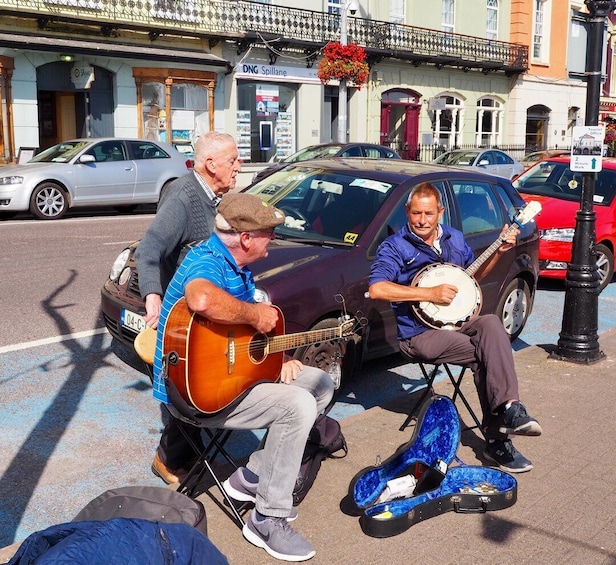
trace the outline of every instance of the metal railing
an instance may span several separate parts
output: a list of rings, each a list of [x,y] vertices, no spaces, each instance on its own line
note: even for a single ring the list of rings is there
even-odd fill
[[[225,39],[256,42],[275,41],[272,47],[282,50],[289,47],[318,50],[328,42],[340,39],[340,17],[333,14],[246,1],[214,0],[0,0],[0,14],[36,18],[41,29],[56,21],[87,25],[100,25],[103,34],[108,36],[113,29],[132,29],[149,32],[153,38],[160,34],[190,35],[209,38],[214,41]],[[409,60],[416,64],[426,62],[441,66],[457,66],[464,69],[479,68],[486,72],[501,70],[512,73],[525,71],[528,66],[528,48],[522,45],[373,20],[348,17],[348,38],[366,48],[373,61],[382,58],[391,57]]]

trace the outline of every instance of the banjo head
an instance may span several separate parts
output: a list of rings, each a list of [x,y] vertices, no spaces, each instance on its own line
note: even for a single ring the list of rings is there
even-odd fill
[[[465,272],[462,268],[452,264],[430,264],[418,273],[413,282],[413,286],[428,288],[444,284],[449,284],[458,288],[458,292],[450,305],[439,305],[425,301],[412,305],[413,311],[420,320],[430,327],[437,329],[444,329],[457,330],[467,321],[477,316],[481,308],[482,300],[481,290],[476,280]]]

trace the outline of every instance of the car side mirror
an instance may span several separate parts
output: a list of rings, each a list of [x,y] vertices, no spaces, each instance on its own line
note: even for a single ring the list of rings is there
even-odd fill
[[[90,154],[84,154],[79,158],[78,162],[83,164],[96,162],[96,160],[94,156]]]
[[[484,160],[479,161],[478,165],[481,166],[486,166],[490,164],[488,160],[486,159],[482,159]]]

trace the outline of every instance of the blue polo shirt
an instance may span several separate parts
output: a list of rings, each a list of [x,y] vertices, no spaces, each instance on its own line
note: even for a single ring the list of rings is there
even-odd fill
[[[237,299],[248,302],[254,302],[254,294],[255,286],[252,274],[247,267],[240,269],[231,254],[215,232],[207,241],[199,244],[189,251],[176,272],[166,291],[162,305],[157,334],[157,339],[153,371],[153,397],[160,402],[169,403],[162,374],[162,350],[164,330],[170,310],[177,301],[184,297],[186,285],[191,281],[197,279],[206,279],[227,292]]]

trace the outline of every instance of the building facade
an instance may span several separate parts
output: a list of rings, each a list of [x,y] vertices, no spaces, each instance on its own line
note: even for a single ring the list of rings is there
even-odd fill
[[[306,145],[335,140],[340,103],[338,83],[322,85],[316,73],[324,44],[340,39],[342,22],[346,19],[348,40],[366,47],[371,74],[362,89],[349,85],[347,103],[348,139],[387,143],[406,157],[428,159],[434,155],[419,149],[470,145],[485,146],[554,147],[567,143],[570,128],[584,108],[585,86],[571,70],[571,41],[579,35],[574,16],[583,9],[583,2],[552,0],[439,0],[430,4],[417,0],[290,0],[283,6],[266,2],[219,0],[157,0],[150,2],[119,0],[0,0],[0,162],[14,162],[21,148],[42,149],[64,139],[108,135],[150,138],[177,144],[187,143],[208,130],[225,131],[236,136],[243,161],[256,164],[289,154]],[[563,33],[570,39],[563,49]]]

